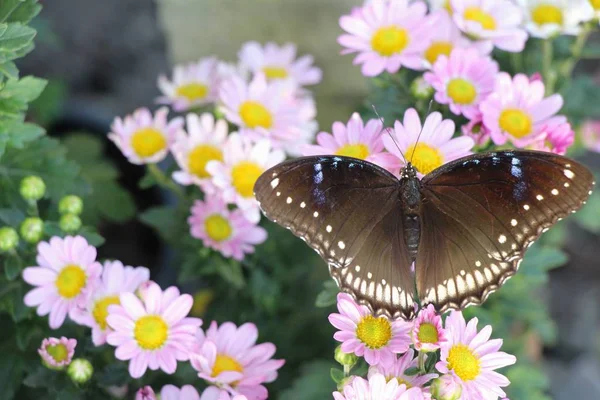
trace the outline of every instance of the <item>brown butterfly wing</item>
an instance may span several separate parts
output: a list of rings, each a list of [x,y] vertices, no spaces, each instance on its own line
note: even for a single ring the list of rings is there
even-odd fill
[[[587,168],[570,159],[550,153],[529,151],[506,151],[468,156],[445,165],[422,179],[423,206],[422,211],[422,232],[416,264],[417,291],[423,304],[432,303],[442,312],[448,309],[461,309],[471,304],[479,304],[516,272],[527,248],[553,224],[580,208],[588,197],[594,184],[593,177]]]
[[[412,272],[401,224],[398,181],[392,174],[373,164],[352,158],[332,156],[316,156],[295,159],[280,164],[266,171],[256,182],[255,194],[263,212],[268,218],[288,229],[306,242],[329,264],[330,273],[342,290],[351,294],[362,304],[367,305],[373,312],[391,317],[411,317],[413,310],[414,276]]]

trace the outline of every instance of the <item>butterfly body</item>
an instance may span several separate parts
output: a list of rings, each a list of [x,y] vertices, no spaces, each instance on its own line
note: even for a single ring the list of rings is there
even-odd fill
[[[342,291],[348,292],[377,315],[408,319],[414,317],[415,303],[434,304],[440,312],[481,303],[516,272],[527,248],[544,232],[559,220],[580,208],[588,198],[594,183],[592,175],[584,166],[570,159],[550,153],[531,151],[499,151],[472,155],[448,163],[419,179],[415,167],[408,163],[401,171],[400,178],[367,161],[337,156],[311,156],[286,161],[265,172],[255,183],[255,195],[264,214],[305,241],[328,263],[330,273]]]

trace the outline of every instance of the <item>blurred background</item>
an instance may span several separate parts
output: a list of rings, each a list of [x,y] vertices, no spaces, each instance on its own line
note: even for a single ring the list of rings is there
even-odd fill
[[[124,0],[89,1],[53,0],[44,2],[44,10],[34,23],[39,32],[35,51],[20,62],[23,75],[30,74],[49,79],[50,84],[32,111],[34,118],[48,129],[50,136],[61,137],[76,132],[92,132],[104,145],[99,148],[113,163],[127,194],[122,194],[123,203],[132,202],[141,210],[171,201],[161,190],[140,190],[136,183],[143,173],[141,169],[128,163],[105,137],[114,116],[126,114],[141,106],[154,107],[154,98],[159,94],[155,82],[159,74],[168,74],[174,64],[214,55],[224,60],[234,60],[238,49],[248,40],[297,43],[300,54],[314,54],[316,65],[323,69],[323,82],[315,87],[319,123],[322,130],[328,130],[334,120],[345,120],[364,102],[368,83],[348,57],[340,56],[336,39],[339,34],[338,17],[363,2],[358,0]],[[532,335],[530,350],[548,375],[551,396],[556,399],[600,399],[600,236],[570,223],[565,235],[565,252],[570,256],[567,264],[551,271],[548,288],[530,295],[543,297],[556,324],[555,343],[542,345],[539,339]],[[110,214],[119,197],[109,197],[100,229],[107,242],[101,249],[102,253],[135,265],[146,265],[163,280],[173,279],[168,270],[169,251],[151,229],[133,219]],[[582,159],[589,165],[600,167],[600,156],[586,153]],[[579,68],[593,73],[599,66],[594,60],[580,64]],[[600,210],[587,212],[591,225],[600,223]],[[322,354],[321,358],[331,358],[330,354]]]

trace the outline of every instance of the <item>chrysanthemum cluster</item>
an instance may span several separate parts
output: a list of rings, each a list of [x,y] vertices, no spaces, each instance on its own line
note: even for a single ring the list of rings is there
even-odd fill
[[[342,352],[362,357],[369,366],[367,378],[350,374],[356,360],[340,361],[345,367],[345,378],[339,382],[339,392],[333,393],[336,400],[378,399],[383,400],[458,399],[469,400],[505,398],[502,388],[509,385],[508,379],[494,370],[516,363],[516,357],[500,351],[502,339],[490,339],[492,329],[489,325],[478,331],[476,318],[466,322],[461,312],[452,311],[443,321],[431,304],[420,310],[414,321],[391,321],[385,317],[372,315],[366,306],[357,304],[348,294],[340,293],[337,299],[338,313],[331,314],[328,319],[338,330],[333,337],[342,343],[340,348]]]

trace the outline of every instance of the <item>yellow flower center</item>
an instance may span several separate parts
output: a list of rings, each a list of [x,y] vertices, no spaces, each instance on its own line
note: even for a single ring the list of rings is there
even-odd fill
[[[479,375],[481,368],[479,359],[468,346],[461,344],[456,344],[450,349],[447,360],[448,362],[448,368],[452,370],[464,381],[470,381],[475,379]]]
[[[348,145],[343,146],[338,149],[335,154],[337,155],[351,157],[364,160],[369,155],[369,151],[367,146],[363,144],[356,144],[352,145],[348,144]]]
[[[217,354],[215,362],[213,368],[212,377],[217,377],[220,373],[228,371],[243,372],[243,368],[241,364],[231,357],[223,354]]]
[[[440,151],[424,143],[418,143],[415,148],[415,144],[408,148],[405,153],[408,157],[412,157],[411,160],[412,165],[421,173],[425,175],[442,165],[444,161],[443,156]]]
[[[450,80],[447,87],[447,92],[449,96],[455,103],[463,105],[467,105],[473,103],[477,96],[477,92],[475,87],[472,83],[465,79],[459,78],[455,78]]]
[[[452,43],[447,41],[436,41],[438,42],[433,42],[425,52],[425,58],[430,64],[434,64],[440,55],[444,55],[449,56],[453,48]]]
[[[58,275],[55,283],[58,292],[60,296],[69,299],[73,298],[80,294],[86,284],[87,278],[86,274],[80,266],[74,265],[66,265]]]
[[[134,329],[134,337],[140,347],[145,350],[154,350],[163,346],[168,338],[168,326],[164,320],[160,316],[154,315],[149,315],[140,318],[136,321]]]
[[[393,26],[388,27],[382,27],[376,31],[371,40],[372,47],[375,51],[384,56],[389,56],[400,53],[406,48],[410,41],[409,35],[406,29]]]
[[[287,78],[288,74],[286,68],[280,67],[268,66],[264,66],[262,70],[267,78],[270,79],[282,79]]]
[[[58,363],[67,360],[68,356],[68,350],[67,348],[64,344],[60,343],[59,344],[47,346],[46,349],[47,353]]]
[[[392,336],[391,323],[384,317],[380,317],[376,318],[370,315],[362,318],[357,327],[356,332],[357,337],[368,347],[372,349],[378,349],[384,346],[388,343]]]
[[[232,233],[232,228],[228,220],[222,216],[218,214],[214,214],[206,218],[205,223],[205,229],[210,238],[218,242],[228,239]]]
[[[555,24],[562,25],[563,21],[563,14],[562,10],[558,7],[553,5],[547,4],[540,4],[532,10],[532,19],[536,24],[540,25],[551,24]]]
[[[433,324],[429,323],[422,323],[419,328],[419,331],[417,335],[418,338],[421,343],[437,343],[439,339],[438,334],[438,330]]]
[[[394,378],[397,380],[399,386],[403,384],[407,386],[406,387],[407,390],[413,387],[411,383],[410,383],[404,379],[399,377]],[[387,379],[388,383],[390,379]]]
[[[188,154],[188,167],[190,172],[200,178],[207,178],[211,176],[205,169],[207,163],[214,160],[219,161],[223,161],[223,153],[219,148],[209,145],[198,145]]]
[[[106,318],[108,315],[108,305],[120,305],[120,300],[118,295],[114,295],[112,296],[107,296],[97,301],[92,312],[93,317],[102,330],[105,330],[107,326]]]
[[[499,118],[499,124],[502,130],[507,132],[514,137],[519,138],[527,136],[532,131],[532,119],[528,114],[518,109],[506,109],[501,114]]]
[[[208,92],[208,86],[200,83],[189,83],[179,86],[176,90],[176,96],[187,98],[186,99],[191,102],[203,99],[207,96]]]
[[[210,289],[202,289],[195,293],[193,297],[193,305],[190,314],[197,317],[203,316],[207,310],[209,305],[213,300],[215,296],[215,292]]]
[[[233,185],[236,190],[242,197],[249,198],[253,196],[253,188],[256,181],[264,170],[257,164],[252,162],[244,161],[233,167],[231,172]]]
[[[479,7],[470,7],[465,10],[464,14],[464,18],[467,20],[474,21],[480,23],[483,29],[488,30],[492,30],[496,29],[496,22],[493,16],[483,10]]]
[[[260,127],[268,129],[272,127],[273,123],[273,117],[270,111],[264,106],[258,102],[254,101],[245,101],[240,107],[239,112],[242,119],[244,123],[247,127],[253,128]]]
[[[600,10],[600,0],[590,0],[590,2],[592,6],[595,10]]]
[[[161,132],[153,128],[143,128],[132,134],[131,144],[136,154],[143,158],[149,157],[165,149],[167,144],[165,138]]]

